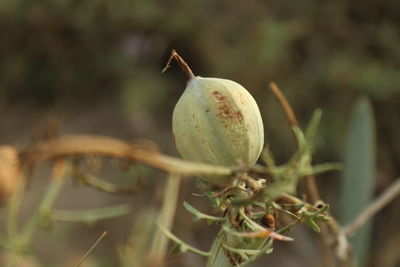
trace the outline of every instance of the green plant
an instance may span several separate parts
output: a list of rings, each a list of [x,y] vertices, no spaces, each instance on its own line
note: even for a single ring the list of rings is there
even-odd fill
[[[38,229],[48,229],[57,221],[80,222],[92,223],[101,219],[118,217],[131,211],[129,205],[121,205],[84,211],[68,210],[60,210],[54,207],[55,200],[63,187],[67,177],[72,176],[78,181],[104,192],[116,194],[136,191],[137,187],[127,189],[118,187],[86,173],[81,166],[81,158],[105,157],[119,160],[126,164],[137,162],[168,173],[168,178],[160,211],[150,209],[140,212],[133,233],[142,232],[138,237],[144,244],[131,244],[133,235],[121,251],[121,263],[125,266],[164,265],[167,252],[168,239],[173,241],[181,252],[191,252],[206,257],[207,267],[222,266],[246,266],[258,258],[272,252],[276,241],[294,241],[288,235],[294,226],[304,223],[325,238],[325,249],[336,250],[341,263],[351,264],[351,247],[346,238],[354,233],[385,205],[400,193],[400,180],[396,182],[378,198],[366,206],[355,219],[344,226],[339,225],[329,212],[329,205],[322,202],[318,196],[318,190],[313,183],[313,176],[326,171],[342,169],[342,165],[335,163],[312,164],[312,157],[315,147],[315,139],[322,112],[317,108],[304,132],[298,125],[295,114],[277,86],[272,83],[271,88],[279,100],[291,126],[290,130],[294,137],[297,145],[297,150],[285,164],[277,165],[267,143],[261,154],[260,163],[256,164],[239,162],[231,166],[222,166],[184,160],[165,155],[159,152],[156,146],[149,142],[140,142],[130,143],[110,137],[83,135],[66,135],[39,142],[30,147],[18,151],[18,164],[5,176],[0,176],[9,179],[12,173],[17,183],[5,196],[8,214],[5,226],[5,235],[0,235],[0,244],[6,252],[4,266],[10,267],[15,266],[18,262],[30,249]],[[206,182],[211,179],[197,179],[197,185],[216,210],[215,214],[209,215],[200,211],[187,202],[182,203],[187,211],[193,214],[195,221],[203,220],[210,224],[219,225],[220,229],[208,251],[202,251],[188,244],[172,233],[172,225],[178,203],[178,196],[181,179],[194,176],[201,177],[228,177],[229,183],[222,188]],[[27,177],[31,170],[39,164],[50,161],[54,163],[52,176],[47,189],[36,209],[21,228],[17,224],[18,211],[21,204]],[[307,178],[310,202],[296,196],[297,185]],[[105,231],[89,250],[77,263],[78,266],[105,235]],[[326,258],[324,266],[334,266],[334,258]],[[7,161],[1,161],[1,170],[8,170]],[[334,242],[334,246],[327,242]]]
[[[223,225],[214,242],[209,252],[200,252],[186,244],[163,227],[162,231],[179,245],[182,251],[188,250],[208,257],[207,266],[243,266],[263,255],[272,252],[273,240],[291,241],[293,239],[280,235],[291,229],[294,225],[304,222],[310,225],[313,230],[321,232],[317,222],[330,221],[327,212],[329,205],[321,204],[316,207],[297,198],[293,195],[300,179],[328,170],[340,169],[341,165],[332,163],[318,165],[313,167],[311,163],[314,139],[322,113],[317,109],[307,129],[305,135],[297,125],[292,126],[293,135],[299,148],[286,165],[277,166],[267,146],[261,155],[265,165],[255,165],[253,160],[244,162],[243,166],[230,175],[229,184],[222,189],[216,189],[215,185],[221,186],[220,179],[211,178],[198,180],[198,186],[210,200],[214,207],[224,214],[222,218],[204,214],[185,202],[185,208],[195,216],[195,220],[206,219],[210,224],[215,223]],[[259,154],[257,146],[249,146],[238,154],[234,150],[235,146],[247,140],[252,135],[245,131],[235,139],[230,137],[232,129],[228,128],[227,132],[221,132],[220,128],[224,129],[223,125],[219,125],[218,113],[214,112],[213,99],[208,100],[208,94],[222,88],[217,79],[211,79],[207,84],[199,83],[196,87],[193,81],[195,77],[188,66],[180,56],[173,50],[171,57],[165,69],[169,66],[171,59],[175,58],[189,77],[188,85],[182,97],[175,108],[173,120],[175,139],[178,150],[183,157],[201,162],[219,164],[228,166],[234,164],[235,160],[226,161],[217,159],[231,157],[238,159],[245,153]],[[275,222],[275,217],[287,217],[287,221],[275,230],[275,223],[265,226],[260,225],[260,219],[268,215],[271,221]],[[226,81],[227,94],[238,93],[241,89]],[[254,102],[255,109],[250,106],[241,108],[251,116],[257,115],[258,109]],[[227,140],[229,149],[224,149],[211,153],[212,150],[221,147],[216,143]],[[206,130],[195,129],[194,124],[186,118],[188,113],[193,121],[200,121],[199,125]],[[229,101],[225,104],[229,110],[237,107],[235,101]],[[203,149],[197,152],[198,145],[203,139]],[[256,129],[262,127],[262,121],[260,126],[256,125]],[[182,101],[188,104],[183,106]],[[180,130],[187,136],[183,135]]]

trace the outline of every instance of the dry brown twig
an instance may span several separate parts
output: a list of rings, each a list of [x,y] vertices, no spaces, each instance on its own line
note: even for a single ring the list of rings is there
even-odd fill
[[[195,76],[189,66],[177,52],[173,49],[170,56],[169,60],[167,62],[166,66],[163,68],[162,73],[163,73],[169,68],[172,61],[174,58],[179,64],[179,65],[183,71],[187,75],[189,80],[195,77]]]
[[[171,173],[176,173],[183,176],[200,175],[206,176],[209,175],[230,175],[234,172],[230,168],[200,163],[191,162],[164,155],[153,149],[155,148],[142,144],[132,144],[111,137],[88,135],[67,135],[57,138],[42,142],[27,150],[21,153],[21,157],[24,163],[28,165],[34,165],[37,163],[54,159],[75,156],[105,156],[132,161],[136,161],[144,163],[152,167]]]
[[[398,195],[400,194],[400,178],[397,178],[395,182],[394,182],[377,198],[366,208],[360,213],[352,223],[344,227],[343,228],[345,235],[350,236],[356,232],[369,220],[378,212]]]
[[[296,117],[294,112],[289,103],[285,97],[282,92],[277,85],[273,82],[270,83],[270,88],[273,93],[279,102],[281,106],[284,111],[288,121],[291,126],[294,126],[292,125],[299,127],[299,125]]]
[[[400,177],[399,177],[378,197],[361,212],[359,214],[351,223],[343,227],[338,231],[337,240],[337,252],[338,256],[342,261],[346,261],[348,258],[349,245],[346,238],[351,236],[358,231],[361,227],[381,210],[385,206],[389,203],[396,197],[400,194]]]
[[[273,82],[270,83],[270,88],[272,92],[275,96],[280,104],[285,114],[290,126],[294,126],[299,127],[299,124],[295,114],[289,103],[282,92],[277,85]],[[331,239],[328,233],[328,229],[325,224],[319,224],[321,229],[320,242],[324,256],[324,266],[334,266],[332,250],[330,244]],[[314,203],[319,200],[320,200],[320,196],[318,188],[315,179],[314,175],[309,175],[311,176],[306,177],[306,181],[307,191],[311,201]],[[296,142],[296,138],[293,132],[293,136]]]

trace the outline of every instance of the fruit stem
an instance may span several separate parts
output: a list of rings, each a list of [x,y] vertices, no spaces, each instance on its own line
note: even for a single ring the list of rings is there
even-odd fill
[[[193,73],[188,64],[184,61],[182,57],[180,57],[178,53],[173,49],[172,49],[170,57],[166,65],[162,71],[163,74],[170,66],[172,59],[175,59],[178,63],[181,68],[186,74],[187,75],[189,80],[193,79],[195,77]]]

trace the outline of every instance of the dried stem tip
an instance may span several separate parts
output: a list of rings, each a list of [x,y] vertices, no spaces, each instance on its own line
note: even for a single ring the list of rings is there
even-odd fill
[[[285,97],[282,92],[277,85],[273,82],[270,83],[270,88],[273,93],[278,100],[286,115],[287,119],[291,126],[295,126],[299,127],[299,124],[296,117],[294,112],[289,103]]]
[[[171,53],[170,57],[165,67],[163,68],[162,73],[164,73],[170,66],[172,59],[175,59],[178,63],[181,68],[186,74],[187,75],[189,80],[193,79],[195,77],[188,64],[181,58],[177,52],[173,49]]]

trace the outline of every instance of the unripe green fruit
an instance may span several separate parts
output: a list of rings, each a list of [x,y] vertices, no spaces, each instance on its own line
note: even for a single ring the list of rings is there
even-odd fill
[[[215,78],[205,78],[197,76],[190,79],[183,94],[176,105],[173,114],[172,124],[175,143],[178,151],[184,159],[217,165],[232,166],[240,162],[251,165],[256,162],[263,148],[264,136],[263,123],[259,109],[254,99],[244,87],[237,83],[230,80]]]

